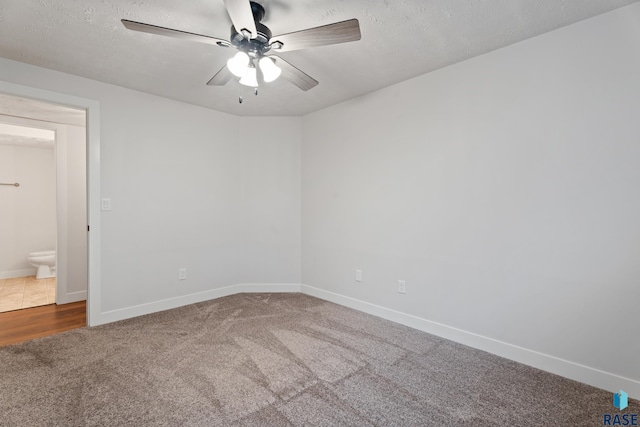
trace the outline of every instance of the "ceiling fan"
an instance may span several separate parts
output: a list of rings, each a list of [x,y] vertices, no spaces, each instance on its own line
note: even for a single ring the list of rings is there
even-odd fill
[[[131,30],[205,43],[223,47],[233,47],[239,51],[208,81],[207,85],[218,86],[225,85],[234,75],[240,78],[239,83],[254,88],[257,95],[258,79],[268,83],[281,76],[305,92],[319,84],[316,80],[275,54],[285,52],[359,40],[361,36],[358,19],[352,19],[280,35],[272,36],[271,30],[260,22],[264,17],[265,9],[257,2],[246,0],[223,0],[228,13],[233,23],[229,40],[173,29],[122,19],[124,26]]]

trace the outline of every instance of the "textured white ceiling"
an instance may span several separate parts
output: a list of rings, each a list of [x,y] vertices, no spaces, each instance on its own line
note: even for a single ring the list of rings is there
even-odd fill
[[[304,93],[283,79],[264,86],[257,97],[233,80],[224,87],[205,86],[207,82],[235,52],[231,49],[126,30],[120,22],[121,18],[227,39],[231,23],[221,0],[194,0],[178,2],[171,0],[1,0],[0,5],[0,56],[11,59],[130,88],[238,115],[302,115],[375,90],[635,2],[640,0],[277,0],[260,0],[267,12],[263,22],[275,35],[353,18],[360,20],[362,41],[280,54],[281,56],[319,81],[320,85]],[[237,103],[240,94],[246,98],[242,104]]]

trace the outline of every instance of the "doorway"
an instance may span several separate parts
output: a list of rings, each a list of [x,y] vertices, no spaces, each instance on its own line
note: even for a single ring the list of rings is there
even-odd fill
[[[0,207],[0,290],[0,312],[9,311],[54,303],[56,291],[55,264],[55,255],[57,226],[56,201],[56,154],[55,131],[37,127],[35,123],[18,122],[23,120],[0,114]],[[5,105],[6,100],[0,97],[0,111]],[[37,264],[41,267],[37,270],[33,264]]]
[[[92,312],[95,319],[100,313],[99,291],[100,273],[99,253],[100,229],[99,206],[92,208],[92,200],[97,200],[99,193],[99,105],[96,101],[48,91],[4,82],[0,82],[0,114],[11,117],[15,120],[35,120],[56,131],[56,142],[66,140],[70,133],[82,134],[85,142],[82,160],[87,178],[80,179],[84,185],[84,218],[81,222],[80,232],[75,226],[75,238],[70,235],[69,224],[78,225],[78,218],[73,218],[73,213],[66,211],[67,221],[57,221],[58,235],[56,247],[58,286],[57,304],[63,304],[87,299],[87,323],[92,326]],[[57,174],[58,219],[64,217],[64,210],[69,208],[70,181],[77,184],[79,178],[58,167]],[[83,269],[74,268],[72,258],[76,258],[78,247],[72,242],[80,233],[85,244],[82,250],[84,254]],[[64,144],[57,144],[56,151],[57,162],[69,162],[69,152],[64,153]],[[68,123],[67,119],[60,118],[69,112],[82,118],[82,130],[78,130],[78,122]],[[74,274],[82,276],[83,289],[72,286]],[[70,126],[75,128],[69,132]],[[60,202],[60,198],[67,199]]]
[[[8,95],[0,94],[0,148],[2,152],[0,176],[5,181],[12,179],[17,186],[2,186],[0,197],[6,207],[0,214],[0,231],[6,238],[0,240],[0,311],[31,307],[54,302],[61,304],[86,300],[87,294],[86,132],[86,111]]]

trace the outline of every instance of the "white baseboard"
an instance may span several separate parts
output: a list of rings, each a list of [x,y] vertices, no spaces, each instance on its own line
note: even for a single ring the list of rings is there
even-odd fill
[[[176,308],[187,305],[219,298],[239,293],[266,293],[289,292],[300,292],[301,286],[298,284],[237,284],[234,285],[187,295],[144,304],[100,313],[97,317],[97,322],[91,324],[91,326],[95,326],[161,311]]]
[[[624,377],[545,354],[463,330],[407,314],[352,298],[306,285],[301,285],[301,291],[306,294],[345,306],[425,332],[487,352],[570,379],[612,392],[616,392],[621,389],[628,393],[631,398],[640,399],[640,381]]]
[[[19,277],[34,276],[36,275],[37,269],[35,268],[29,268],[27,269],[15,270],[0,272],[0,279],[13,278]]]
[[[640,381],[624,377],[497,340],[432,321],[352,298],[310,286],[297,284],[237,284],[229,286],[197,293],[100,313],[94,326],[219,298],[239,293],[258,293],[299,292],[367,313],[391,321],[490,353],[580,382],[613,392],[623,389],[633,398],[640,399]]]
[[[238,292],[247,293],[297,293],[301,292],[301,284],[240,284],[235,286],[238,288]]]
[[[64,294],[56,295],[56,304],[60,305],[61,304],[65,304],[74,302],[83,301],[87,299],[87,291],[80,291],[76,292],[68,293]]]

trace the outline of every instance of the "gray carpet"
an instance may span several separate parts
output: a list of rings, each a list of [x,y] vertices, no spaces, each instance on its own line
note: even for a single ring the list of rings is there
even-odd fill
[[[0,426],[420,426],[602,426],[603,413],[620,414],[612,405],[612,393],[562,378],[381,319],[302,294],[241,294],[93,328],[84,328],[0,349]],[[640,413],[640,405],[634,400],[623,413]]]

